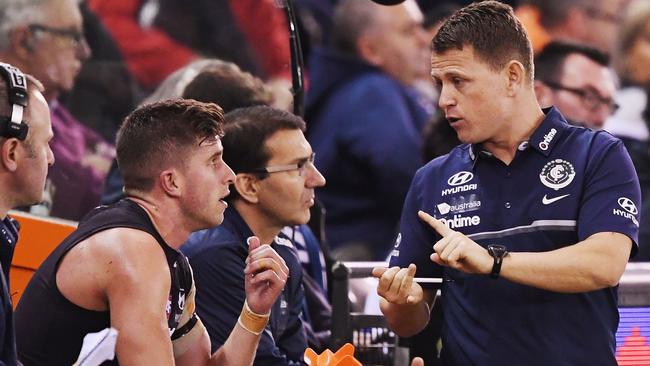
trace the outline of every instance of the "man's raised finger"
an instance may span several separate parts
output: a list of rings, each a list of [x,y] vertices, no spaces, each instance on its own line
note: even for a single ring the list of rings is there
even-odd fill
[[[410,293],[413,281],[416,271],[416,264],[411,263],[407,269],[404,279],[401,281],[401,285],[399,291],[398,297],[402,297],[404,298],[408,297],[409,293]]]
[[[420,210],[418,213],[419,218],[431,226],[435,230],[443,237],[449,235],[454,232],[454,231],[441,222],[425,212]]]

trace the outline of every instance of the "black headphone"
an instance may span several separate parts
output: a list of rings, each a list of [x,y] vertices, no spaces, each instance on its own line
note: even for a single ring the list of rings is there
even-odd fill
[[[19,140],[24,141],[27,136],[28,126],[23,120],[24,111],[27,106],[28,95],[27,88],[27,81],[25,75],[17,68],[8,64],[0,62],[0,74],[7,80],[9,100],[9,103],[12,107],[12,112],[10,117],[6,116],[0,116],[0,136],[8,138],[16,138]]]

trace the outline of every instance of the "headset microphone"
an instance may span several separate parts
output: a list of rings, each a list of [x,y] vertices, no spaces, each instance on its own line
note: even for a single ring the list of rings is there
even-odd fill
[[[9,103],[12,107],[11,116],[0,116],[0,136],[8,138],[16,138],[19,140],[24,141],[27,135],[28,130],[28,126],[23,120],[24,109],[26,108],[28,96],[27,89],[27,81],[25,75],[17,68],[5,63],[0,63],[0,75],[6,79],[8,87]]]

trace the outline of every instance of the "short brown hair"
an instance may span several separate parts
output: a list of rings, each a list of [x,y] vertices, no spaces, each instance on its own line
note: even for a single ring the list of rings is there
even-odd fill
[[[183,91],[182,98],[193,99],[203,102],[215,102],[227,113],[235,109],[259,105],[270,105],[273,101],[273,96],[270,90],[266,86],[263,81],[249,73],[241,70],[237,65],[229,62],[224,62],[220,64],[209,66],[204,69],[190,81]]]
[[[172,99],[142,106],[127,116],[118,132],[117,139],[117,161],[124,180],[125,189],[145,191],[150,190],[153,186],[158,174],[166,168],[166,164],[181,164],[189,147],[197,146],[205,140],[223,135],[223,110],[214,103],[204,103],[192,100]]]
[[[530,81],[532,81],[534,73],[532,46],[524,27],[514,14],[512,7],[497,1],[484,1],[469,5],[459,10],[445,21],[432,41],[432,51],[441,54],[451,49],[462,50],[465,45],[473,47],[475,54],[493,70],[501,70],[509,61],[514,59],[522,63],[526,71]]]

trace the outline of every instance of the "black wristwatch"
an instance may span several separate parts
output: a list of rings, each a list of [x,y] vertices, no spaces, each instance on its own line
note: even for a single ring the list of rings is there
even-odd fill
[[[508,252],[506,247],[502,245],[490,244],[487,248],[488,253],[494,258],[494,263],[490,275],[491,278],[495,279],[499,277],[500,272],[503,260],[504,257],[508,255]]]

